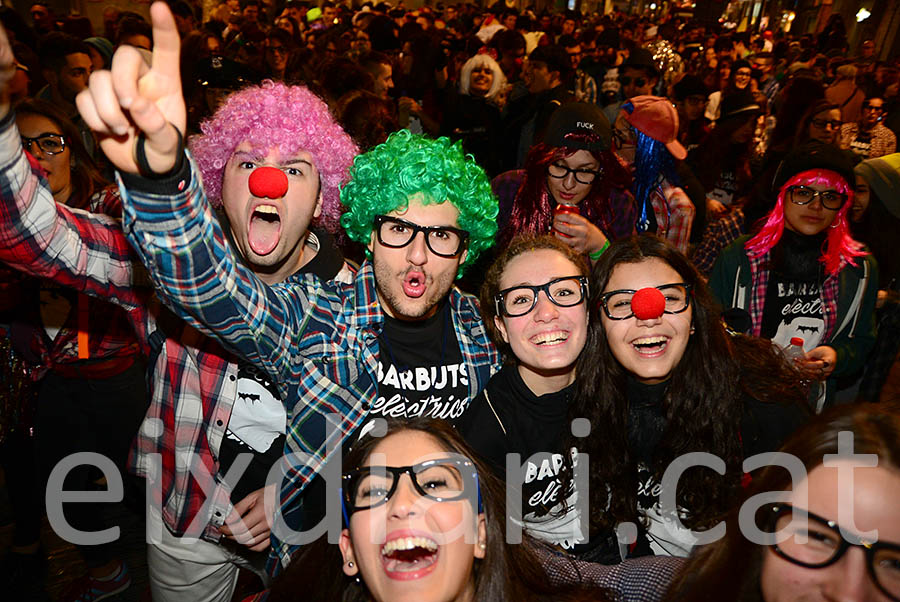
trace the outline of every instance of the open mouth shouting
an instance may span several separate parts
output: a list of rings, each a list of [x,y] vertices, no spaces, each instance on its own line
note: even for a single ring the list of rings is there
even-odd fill
[[[381,548],[381,557],[382,565],[387,576],[395,580],[411,580],[418,579],[427,575],[435,570],[439,554],[439,547],[436,541],[429,537],[420,535],[390,537]]]
[[[252,251],[259,256],[264,256],[273,252],[279,243],[282,229],[282,218],[278,206],[266,203],[259,203],[252,208],[249,219],[248,230],[248,242]]]
[[[656,335],[652,336],[647,336],[638,338],[632,341],[631,345],[639,355],[644,358],[655,358],[663,355],[668,345],[670,338],[662,335]]]

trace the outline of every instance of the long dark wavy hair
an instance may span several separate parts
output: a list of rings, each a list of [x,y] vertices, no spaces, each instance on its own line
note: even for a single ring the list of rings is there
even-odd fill
[[[477,470],[483,508],[486,520],[486,547],[484,559],[475,561],[475,585],[474,602],[491,602],[499,600],[534,601],[565,601],[612,600],[610,593],[595,586],[567,585],[553,582],[542,567],[538,550],[541,545],[523,533],[523,544],[505,543],[505,488],[447,421],[427,418],[409,420],[387,419],[386,437],[365,436],[349,451],[342,468],[346,471],[361,467],[378,444],[390,436],[405,431],[416,431],[429,435],[446,451],[471,459]],[[324,536],[297,553],[282,576],[273,583],[268,600],[275,602],[294,602],[301,591],[306,599],[351,602],[372,601],[371,596],[363,581],[348,577],[341,570],[343,560],[338,546],[327,542]]]
[[[720,317],[720,310],[698,271],[683,254],[655,235],[645,234],[614,242],[593,269],[590,281],[592,317],[585,347],[576,365],[576,393],[569,407],[569,419],[588,417],[595,430],[591,437],[575,440],[570,434],[563,449],[575,448],[590,455],[590,508],[607,508],[605,512],[592,512],[591,531],[607,531],[622,522],[643,520],[637,507],[638,465],[629,448],[626,382],[628,374],[614,356],[607,341],[598,303],[616,266],[625,263],[639,263],[652,258],[661,260],[677,272],[683,282],[692,286],[692,334],[683,355],[673,371],[664,399],[666,426],[649,468],[658,483],[669,464],[680,455],[699,451],[711,453],[724,460],[728,469],[724,478],[710,470],[688,470],[680,479],[677,494],[678,507],[688,512],[682,523],[693,529],[710,528],[727,509],[740,482],[742,454],[740,432],[744,395],[750,395],[764,402],[803,404],[803,392],[784,384],[800,382],[800,378],[774,351],[769,342],[726,333]]]
[[[554,147],[542,142],[531,147],[525,161],[524,169],[525,175],[518,191],[506,226],[500,234],[497,248],[504,248],[517,234],[544,234],[549,232],[553,219],[553,209],[556,204],[547,186],[548,169],[552,163],[575,153],[580,149],[565,147]],[[613,217],[612,210],[607,203],[612,188],[629,189],[631,181],[630,174],[615,157],[611,150],[591,153],[599,163],[601,173],[595,180],[588,194],[579,205],[580,215],[608,234]]]
[[[823,463],[825,454],[837,454],[839,432],[853,433],[853,454],[877,454],[879,466],[900,473],[900,404],[895,403],[867,403],[838,405],[828,410],[808,423],[791,436],[779,450],[801,460],[808,473]],[[760,586],[761,567],[765,550],[744,537],[738,524],[740,505],[734,505],[726,519],[726,533],[723,538],[698,550],[671,585],[664,600],[683,602],[737,601],[746,602],[763,602]],[[791,487],[790,473],[781,466],[766,466],[755,475],[751,485],[742,497],[742,502],[764,492],[785,491]]]

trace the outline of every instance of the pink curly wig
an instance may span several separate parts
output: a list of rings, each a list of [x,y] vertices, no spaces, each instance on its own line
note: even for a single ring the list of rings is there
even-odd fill
[[[350,166],[359,149],[333,118],[325,102],[304,87],[290,86],[267,80],[259,86],[247,87],[229,96],[213,117],[201,123],[202,134],[192,137],[189,146],[199,168],[209,200],[217,209],[222,203],[222,187],[225,165],[239,144],[247,140],[255,151],[265,155],[271,147],[277,146],[283,157],[302,149],[311,153],[320,178],[323,208],[317,223],[332,232],[338,232],[341,209],[338,188],[347,181]]]
[[[861,244],[852,238],[846,216],[853,203],[854,188],[836,172],[825,169],[812,169],[794,174],[779,190],[775,206],[765,219],[765,223],[757,234],[750,238],[745,245],[750,257],[755,258],[765,254],[778,243],[784,231],[784,203],[788,202],[786,198],[786,191],[790,186],[815,184],[830,187],[839,192],[847,195],[848,199],[838,211],[828,231],[826,240],[820,261],[825,264],[826,272],[830,275],[837,273],[845,262],[856,265],[854,258],[866,255]]]

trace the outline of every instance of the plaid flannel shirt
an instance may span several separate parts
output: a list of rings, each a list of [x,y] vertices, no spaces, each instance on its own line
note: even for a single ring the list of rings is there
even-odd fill
[[[691,259],[695,266],[704,276],[708,277],[717,257],[721,251],[735,240],[744,234],[743,230],[745,221],[744,213],[741,207],[732,207],[727,214],[707,224],[701,241],[695,250]]]
[[[207,201],[192,161],[185,161],[182,169],[167,181],[152,181],[122,176],[125,230],[155,280],[159,294],[181,316],[264,370],[276,384],[287,409],[288,422],[280,502],[285,523],[294,525],[301,492],[328,458],[362,425],[377,394],[378,338],[385,320],[377,299],[373,267],[366,261],[350,284],[324,283],[309,275],[297,276],[269,288],[235,258]],[[500,356],[489,340],[474,298],[453,289],[450,294],[454,328],[469,375],[469,395],[474,397],[499,367]],[[286,565],[298,545],[281,540],[273,529],[269,568],[273,574]]]
[[[112,301],[127,311],[133,330],[145,351],[150,349],[149,338],[157,329],[157,313],[147,304],[153,292],[138,259],[125,238],[120,220],[68,208],[55,202],[38,167],[29,162],[22,150],[19,134],[11,114],[0,123],[0,191],[2,195],[0,226],[0,259],[19,269],[104,300]],[[155,363],[150,406],[131,452],[130,463],[132,471],[158,484],[152,489],[168,528],[182,536],[207,500],[206,491],[214,490],[208,514],[225,516],[230,509],[229,493],[212,479],[217,470],[216,451],[225,429],[216,422],[227,424],[236,390],[237,365],[216,342],[188,329],[182,322],[183,334],[195,344],[184,344],[170,331]],[[197,535],[215,541],[220,537],[217,526],[201,519]]]
[[[33,276],[53,278],[57,268],[35,260],[52,233],[41,220],[41,215],[29,214],[24,210],[35,195],[45,195],[53,203],[44,171],[32,156],[24,152],[14,116],[11,111],[0,122],[0,221],[0,259],[12,267]],[[40,366],[31,373],[37,380],[55,365],[66,365],[86,360],[79,357],[78,333],[80,327],[87,326],[88,340],[87,361],[129,357],[141,352],[125,313],[104,302],[77,294],[65,323],[52,341],[40,329],[31,342],[32,351],[40,360]],[[62,213],[86,215],[101,223],[118,223],[114,216],[121,213],[121,204],[116,189],[111,188],[100,191],[89,200],[90,213],[59,206]],[[94,257],[89,249],[81,256],[87,270],[92,269]],[[61,253],[66,241],[56,238],[60,245],[49,249],[48,256]],[[91,293],[83,287],[95,287],[96,283],[88,282],[81,286],[72,287],[79,291]],[[28,228],[44,228],[39,236],[25,230]]]
[[[148,479],[154,502],[168,528],[177,536],[190,535],[217,542],[221,536],[219,529],[231,509],[230,490],[217,478],[219,449],[237,392],[238,360],[214,340],[204,336],[177,318],[161,319],[158,303],[147,303],[152,294],[151,284],[125,237],[120,220],[68,208],[55,203],[37,167],[21,151],[20,138],[12,117],[0,121],[0,259],[30,274],[51,279],[60,284],[101,299],[112,301],[127,311],[133,332],[147,351],[154,337],[159,350],[152,368],[151,401],[143,424],[137,433],[129,461],[132,472]]]

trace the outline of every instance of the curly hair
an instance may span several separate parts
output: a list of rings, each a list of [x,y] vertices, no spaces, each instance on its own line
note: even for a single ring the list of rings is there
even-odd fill
[[[498,205],[484,171],[471,156],[464,154],[461,144],[444,137],[432,139],[402,130],[390,135],[386,141],[356,158],[350,171],[351,179],[341,191],[340,197],[345,209],[341,222],[349,238],[364,245],[369,242],[375,217],[406,207],[410,197],[422,192],[425,204],[450,202],[459,210],[458,226],[469,234],[467,259],[460,267],[458,276],[476,260],[479,254],[493,244],[497,228],[496,220]]]
[[[515,359],[508,343],[504,341],[494,322],[497,312],[495,297],[500,293],[500,281],[509,263],[515,258],[523,254],[539,250],[551,250],[559,252],[577,268],[578,275],[589,276],[590,269],[585,257],[554,236],[545,234],[538,236],[525,234],[515,237],[508,246],[504,246],[486,273],[479,294],[480,307],[483,320],[489,336],[501,351],[506,359],[511,360]],[[570,276],[574,274],[556,274],[552,277]]]
[[[515,198],[509,217],[498,241],[498,248],[506,245],[514,236],[524,233],[542,234],[550,231],[553,220],[553,209],[556,203],[549,191],[547,183],[549,165],[575,153],[580,149],[567,147],[556,147],[540,142],[531,147],[525,160],[524,177]],[[612,188],[627,189],[631,183],[631,176],[610,150],[591,153],[600,165],[600,172],[587,195],[578,205],[580,215],[602,230],[608,236],[613,236],[610,228],[614,218],[613,211],[608,202]]]
[[[669,463],[682,454],[693,451],[711,452],[726,462],[727,471],[725,480],[707,471],[687,471],[678,485],[677,505],[688,512],[684,524],[693,529],[708,529],[728,507],[738,489],[742,456],[740,433],[744,399],[747,395],[767,403],[791,403],[805,408],[804,390],[787,383],[798,383],[801,377],[782,361],[768,342],[741,336],[729,337],[720,319],[720,310],[698,270],[668,242],[654,235],[644,234],[614,242],[593,268],[590,284],[590,307],[599,313],[599,300],[618,264],[638,264],[650,259],[661,260],[678,273],[684,283],[691,285],[692,333],[683,355],[673,371],[664,399],[666,425],[649,467],[658,482]],[[610,348],[602,318],[598,317],[592,320],[585,346],[576,366],[576,394],[569,408],[569,420],[584,416],[603,433],[577,441],[570,435],[563,449],[577,448],[590,454],[590,508],[608,508],[591,516],[591,529],[606,532],[622,522],[644,521],[637,506],[637,462],[629,445],[627,373]],[[572,484],[564,481],[564,492]]]
[[[268,80],[257,86],[251,86],[230,95],[212,117],[201,124],[202,134],[192,137],[189,143],[190,149],[197,162],[210,201],[217,209],[222,204],[222,185],[225,166],[239,144],[246,141],[250,143],[254,151],[265,155],[273,147],[277,147],[283,157],[301,150],[311,153],[320,178],[323,207],[317,223],[334,233],[338,230],[340,214],[339,187],[347,179],[350,166],[358,151],[354,143],[333,118],[324,102],[305,87],[291,86]]]
[[[765,222],[760,231],[744,244],[751,258],[759,257],[770,251],[780,241],[784,228],[784,207],[787,189],[795,185],[803,185],[816,184],[830,187],[847,196],[847,200],[839,210],[827,232],[827,236],[820,262],[824,264],[828,275],[836,274],[847,263],[856,266],[855,258],[867,255],[862,245],[851,237],[847,215],[853,203],[854,186],[834,171],[826,169],[810,169],[794,175],[779,190],[775,206],[765,219]]]

